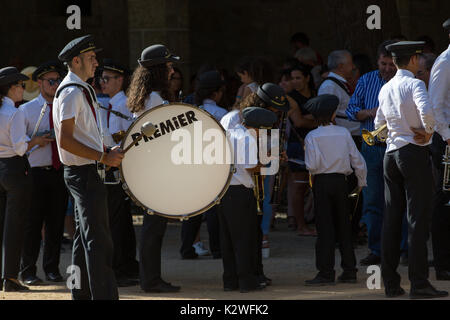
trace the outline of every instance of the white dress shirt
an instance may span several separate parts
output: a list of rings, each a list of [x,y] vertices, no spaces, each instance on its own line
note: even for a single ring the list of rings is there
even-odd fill
[[[435,124],[432,107],[424,81],[415,78],[413,73],[404,69],[399,69],[394,77],[381,88],[379,95],[379,107],[375,119],[375,128],[378,128],[387,123],[388,134],[387,141],[387,152],[396,150],[410,143],[418,145],[422,145],[414,141],[414,132],[409,128],[424,128],[426,132],[432,133]],[[424,145],[431,144],[431,140]]]
[[[209,99],[205,99],[204,101],[203,99],[203,104],[198,107],[206,111],[213,116],[216,120],[220,122],[223,116],[227,114],[227,110],[223,108],[218,106],[214,100]]]
[[[450,131],[449,127],[450,123],[450,45],[436,60],[431,71],[429,86],[429,94],[433,108],[436,125],[436,130],[442,137],[444,141],[450,139]]]
[[[4,97],[1,102],[0,113],[0,158],[8,158],[16,156],[23,156],[28,148],[29,139],[26,133],[25,121],[23,112],[19,109],[16,108],[14,103],[9,97]]]
[[[73,136],[76,140],[85,145],[100,152],[103,152],[103,144],[99,129],[95,118],[83,91],[79,88],[75,86],[71,86],[62,90],[58,98],[55,97],[53,104],[53,116],[55,133],[58,147],[59,155],[62,163],[69,166],[78,166],[90,164],[94,164],[95,161],[77,156],[64,149],[59,145],[59,141],[61,133],[61,121],[75,118],[75,126]],[[87,88],[89,85],[83,81],[74,73],[70,70],[60,85],[63,86],[69,82],[76,82]],[[95,95],[93,98],[96,99]]]
[[[240,113],[240,111],[236,109],[234,110],[233,110],[224,115],[220,121],[221,124],[225,130],[232,129],[239,125],[242,121]]]
[[[257,164],[257,156],[258,150],[256,140],[243,125],[237,125],[235,128],[227,130],[227,136],[230,142],[233,152],[235,168],[236,170],[231,179],[230,185],[243,185],[248,188],[253,188],[254,185],[252,175],[245,169],[254,168]]]
[[[43,107],[46,101],[41,94],[39,96],[32,100],[24,104],[19,107],[24,114],[26,130],[27,135],[31,138],[33,132],[38,121]],[[34,150],[28,155],[28,159],[31,167],[35,167],[52,166],[52,149],[50,143],[43,147],[40,147]],[[49,115],[51,111],[51,107],[47,105],[45,112],[38,127],[37,134],[41,132],[48,131],[50,130]],[[51,104],[54,101],[50,101]]]
[[[120,91],[110,99],[109,103],[111,104],[113,110],[120,112],[126,116],[132,118],[132,114],[127,107],[127,98],[124,92]],[[117,116],[111,113],[109,123],[109,130],[111,134],[116,133],[120,131],[127,131],[132,122],[131,120],[127,120]]]
[[[152,91],[149,96],[146,100],[145,102],[145,106],[144,110],[143,110],[133,113],[133,116],[136,118],[143,114],[144,112],[162,104],[167,104],[168,102],[161,97],[159,92],[153,91]]]
[[[321,126],[309,132],[305,139],[305,165],[312,175],[334,173],[340,173],[349,176],[354,170],[358,181],[358,186],[363,187],[367,185],[366,181],[367,169],[365,161],[361,154],[358,150],[348,130],[343,127],[331,124],[326,126]]]
[[[348,120],[346,113],[346,110],[351,97],[349,95],[346,91],[337,84],[331,80],[325,80],[321,85],[318,92],[318,95],[328,94],[335,95],[339,99],[339,103],[336,114],[337,116],[335,120],[337,125],[347,128],[352,135],[356,136],[360,136],[360,123],[358,122]],[[341,76],[332,72],[330,72],[328,77],[335,78],[347,85],[347,81]]]

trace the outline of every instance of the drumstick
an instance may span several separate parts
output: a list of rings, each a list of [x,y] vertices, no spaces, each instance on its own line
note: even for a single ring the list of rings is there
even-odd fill
[[[139,136],[123,150],[124,155],[129,149],[143,138],[143,136],[149,137],[153,135],[157,129],[151,122],[145,122],[141,127],[141,132]]]

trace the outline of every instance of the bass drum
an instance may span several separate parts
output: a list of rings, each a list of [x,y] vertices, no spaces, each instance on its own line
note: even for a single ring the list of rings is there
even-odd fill
[[[191,105],[179,103],[156,106],[145,112],[135,120],[126,133],[121,145],[123,150],[139,136],[142,125],[147,122],[151,122],[157,127],[157,131],[150,137],[145,137],[134,145],[125,155],[120,168],[123,185],[124,189],[131,198],[148,213],[183,220],[202,213],[218,203],[227,190],[231,180],[234,168],[231,148],[224,129],[209,113]]]

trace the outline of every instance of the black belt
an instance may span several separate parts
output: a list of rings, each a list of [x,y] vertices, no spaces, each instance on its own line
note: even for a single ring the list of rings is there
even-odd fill
[[[41,170],[50,171],[56,169],[52,166],[42,166],[38,167],[32,167],[32,169],[37,169]]]

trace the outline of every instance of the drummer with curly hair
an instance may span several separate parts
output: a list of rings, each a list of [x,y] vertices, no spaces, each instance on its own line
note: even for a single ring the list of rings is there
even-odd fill
[[[170,77],[174,73],[173,68],[173,63],[179,61],[180,57],[171,54],[165,46],[160,44],[156,44],[146,48],[142,51],[141,58],[138,60],[139,66],[133,73],[130,86],[128,92],[128,108],[136,117],[157,106],[168,103],[168,86]],[[172,285],[161,278],[161,249],[163,239],[167,225],[168,219],[162,216],[145,214],[141,234],[139,253],[140,261],[140,286],[145,292],[158,293],[170,293],[179,291],[181,287]]]

